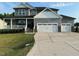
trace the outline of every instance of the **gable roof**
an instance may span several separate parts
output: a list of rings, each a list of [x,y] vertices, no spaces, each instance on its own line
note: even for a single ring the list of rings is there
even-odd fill
[[[36,11],[41,11],[45,9],[46,8],[48,7],[34,7],[38,10]],[[60,9],[51,8],[50,9],[54,11],[58,11]]]
[[[34,18],[63,18],[61,16],[57,14],[52,10],[49,8],[45,8],[44,10],[37,14]],[[47,10],[51,11],[49,12],[45,10]]]
[[[77,19],[75,18],[70,16],[62,15],[60,15],[64,18],[65,17],[73,19]]]
[[[33,9],[34,7],[27,3],[23,3],[23,2],[18,5],[19,6],[14,7],[14,9],[21,8],[29,8]]]

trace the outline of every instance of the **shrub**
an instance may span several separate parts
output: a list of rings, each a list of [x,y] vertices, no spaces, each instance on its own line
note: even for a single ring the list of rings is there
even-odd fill
[[[12,33],[19,33],[24,32],[24,29],[0,29],[0,34]]]

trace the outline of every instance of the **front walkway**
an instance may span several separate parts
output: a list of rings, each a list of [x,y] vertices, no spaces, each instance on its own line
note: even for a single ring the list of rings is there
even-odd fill
[[[27,56],[79,56],[79,33],[36,33],[35,36],[35,45],[34,46],[28,54]]]

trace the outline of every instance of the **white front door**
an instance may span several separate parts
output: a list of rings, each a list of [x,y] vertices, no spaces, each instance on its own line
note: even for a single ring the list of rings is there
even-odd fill
[[[56,23],[38,23],[37,26],[37,32],[58,32],[58,24]]]
[[[61,32],[71,32],[71,24],[69,23],[62,23],[61,26]]]

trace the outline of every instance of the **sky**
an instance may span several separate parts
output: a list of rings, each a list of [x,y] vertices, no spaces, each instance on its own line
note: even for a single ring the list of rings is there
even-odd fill
[[[79,2],[28,2],[29,4],[35,7],[43,7],[54,8],[59,9],[58,13],[61,14],[69,16],[74,17],[76,18],[75,22],[79,22]],[[16,5],[20,4],[20,2],[0,2],[0,13],[10,13],[14,12],[13,7],[18,6]]]

